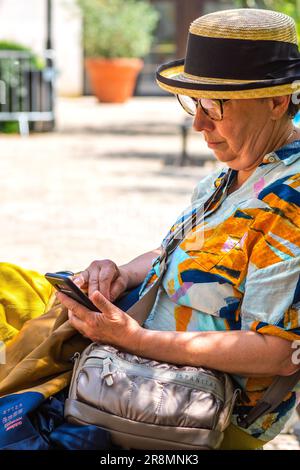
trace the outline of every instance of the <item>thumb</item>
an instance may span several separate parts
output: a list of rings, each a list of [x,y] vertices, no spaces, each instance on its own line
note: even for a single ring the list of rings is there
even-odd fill
[[[105,314],[110,313],[111,313],[112,309],[114,306],[106,297],[97,290],[97,291],[94,292],[91,297],[92,302],[98,307],[101,312]]]

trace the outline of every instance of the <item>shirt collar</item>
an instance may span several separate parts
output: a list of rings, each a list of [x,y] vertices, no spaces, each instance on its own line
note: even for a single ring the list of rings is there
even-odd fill
[[[287,166],[297,161],[300,157],[300,140],[296,140],[288,144],[273,152],[271,152],[265,155],[262,162],[259,166],[277,162],[281,161]],[[214,182],[215,189],[219,187],[221,183],[223,178],[227,172],[223,170]]]
[[[300,140],[296,140],[288,144],[273,152],[271,152],[265,155],[261,164],[260,165],[268,164],[269,163],[273,163],[281,161],[287,166],[293,163],[300,158]]]
[[[218,188],[222,182],[223,179],[228,170],[226,172],[224,169],[214,181],[214,184],[215,188]]]

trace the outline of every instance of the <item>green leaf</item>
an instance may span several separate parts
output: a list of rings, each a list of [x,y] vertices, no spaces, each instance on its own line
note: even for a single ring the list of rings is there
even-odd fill
[[[159,16],[157,11],[147,0],[76,0],[82,13],[84,22],[84,44],[85,52],[88,57],[95,57],[99,56],[107,58],[134,57],[143,57],[150,51],[154,30],[157,24]]]

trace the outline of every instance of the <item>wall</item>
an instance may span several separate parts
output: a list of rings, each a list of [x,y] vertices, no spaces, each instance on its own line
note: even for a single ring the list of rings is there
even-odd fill
[[[74,0],[52,0],[53,8],[52,33],[55,62],[58,74],[57,77],[57,91],[59,95],[68,96],[79,96],[82,92],[82,79],[83,72],[81,38],[81,20],[77,10],[74,5]],[[7,39],[17,41],[32,48],[38,53],[42,54],[45,49],[46,37],[46,0],[0,0],[0,39]]]

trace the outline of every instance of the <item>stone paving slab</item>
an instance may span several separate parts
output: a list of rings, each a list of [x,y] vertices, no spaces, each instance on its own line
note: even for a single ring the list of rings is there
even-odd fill
[[[124,263],[136,256],[159,245],[162,238],[179,213],[189,204],[192,191],[201,177],[221,166],[210,161],[201,166],[188,166],[180,168],[176,165],[181,151],[181,141],[179,127],[184,116],[174,98],[135,98],[123,105],[98,105],[92,97],[76,99],[59,99],[57,107],[57,129],[55,133],[35,134],[27,138],[0,135],[1,203],[0,207],[1,227],[0,259],[42,272],[67,269],[75,271],[86,268],[93,259],[111,258],[118,263]],[[212,156],[199,134],[190,132],[188,151],[198,159]],[[267,445],[266,449],[300,449],[296,436],[285,434],[277,437],[272,443]]]

